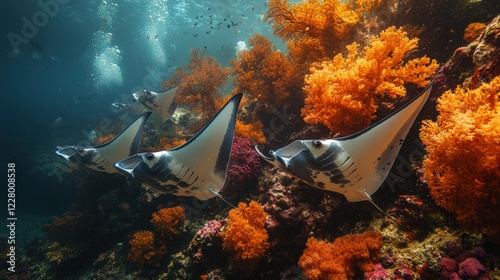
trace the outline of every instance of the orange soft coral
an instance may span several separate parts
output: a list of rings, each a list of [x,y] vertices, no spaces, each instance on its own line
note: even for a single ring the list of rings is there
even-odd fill
[[[129,242],[130,247],[128,255],[128,259],[132,262],[142,267],[149,266],[158,266],[161,258],[165,251],[166,250],[164,246],[155,246],[153,233],[149,231],[140,231],[135,233]]]
[[[173,148],[177,147],[185,143],[187,141],[183,139],[178,140],[167,137],[161,137],[159,141],[158,148],[155,150],[169,150]]]
[[[408,39],[404,30],[390,27],[377,36],[370,39],[370,45],[364,48],[361,54],[358,53],[358,44],[354,43],[347,46],[348,54],[345,58],[341,53],[331,60],[315,64],[311,70],[311,74],[306,76],[304,90],[306,95],[305,105],[301,112],[305,122],[311,124],[322,123],[331,130],[345,135],[356,132],[368,126],[375,116],[380,98],[386,96],[393,98],[406,95],[404,83],[413,83],[422,88],[429,83],[428,78],[439,67],[435,60],[431,60],[427,57],[416,58],[405,63],[404,59],[409,52],[417,47],[418,39]]]
[[[382,245],[382,237],[380,233],[376,232],[365,232],[364,234],[350,235],[336,239],[333,243],[318,240],[314,238],[309,238],[307,242],[307,246],[299,260],[299,265],[307,279],[353,279],[356,271],[371,271],[379,256],[379,252]]]
[[[235,127],[235,131],[236,135],[250,139],[256,142],[256,143],[263,144],[266,140],[266,138],[262,130],[263,130],[263,126],[262,122],[258,121],[258,120],[250,124],[245,124],[237,119]]]
[[[351,30],[359,21],[360,15],[366,13],[379,5],[383,0],[359,0],[349,3],[345,1],[333,0],[308,0],[295,4],[291,4],[286,0],[270,0],[268,4],[269,9],[265,16],[266,20],[270,21],[276,35],[287,41],[295,40],[300,43],[304,39],[313,39],[317,44],[319,53],[324,52],[331,54],[337,49],[338,44]],[[310,43],[310,40],[303,42]]]
[[[268,4],[269,8],[265,19],[270,21],[276,35],[286,40],[308,38],[316,38],[323,44],[329,43],[333,40],[337,41],[342,38],[350,31],[353,26],[359,22],[359,17],[350,4],[346,3],[342,3],[338,0],[326,0],[322,1],[316,0],[308,0],[292,5],[286,0],[270,0]]]
[[[106,135],[105,135],[97,137],[95,141],[96,141],[98,145],[100,145],[106,143],[110,141],[117,136],[114,134],[108,134]]]
[[[291,65],[283,53],[274,49],[275,48],[269,39],[259,34],[254,34],[249,40],[250,49],[240,51],[237,59],[230,61],[234,68],[233,73],[233,84],[238,92],[243,92],[249,94],[255,101],[267,104],[282,104],[290,95],[290,90],[289,85],[293,83],[291,80],[293,69]]]
[[[489,84],[485,84],[474,90],[465,90],[459,87],[454,92],[450,91],[445,92],[438,100],[438,107],[439,115],[436,121],[425,121],[421,129],[420,136],[428,153],[424,161],[424,176],[428,183],[432,197],[441,206],[457,215],[457,220],[469,230],[487,229],[490,235],[496,242],[500,244],[500,217],[499,213],[500,187],[500,76],[496,76]]]
[[[178,84],[179,88],[176,97],[177,104],[188,106],[194,111],[208,118],[212,117],[217,113],[224,101],[222,88],[226,83],[230,70],[221,66],[221,64],[214,58],[210,56],[206,56],[198,48],[191,50],[191,56],[187,65],[176,70],[172,79],[164,82],[164,88],[169,88]]]
[[[164,238],[171,238],[178,234],[180,229],[183,224],[185,219],[185,215],[184,208],[180,206],[169,208],[164,208],[152,214],[152,222],[157,233]]]
[[[223,248],[232,254],[233,258],[236,262],[245,265],[240,265],[240,267],[252,267],[263,255],[266,250],[269,246],[268,239],[268,233],[264,227],[265,225],[266,214],[260,205],[256,201],[251,201],[248,206],[244,203],[239,203],[238,208],[230,210],[228,224],[222,235],[223,239]]]
[[[464,34],[463,39],[468,43],[469,43],[476,39],[482,32],[485,29],[486,25],[487,24],[476,22],[474,23],[470,23],[466,28],[464,31]]]

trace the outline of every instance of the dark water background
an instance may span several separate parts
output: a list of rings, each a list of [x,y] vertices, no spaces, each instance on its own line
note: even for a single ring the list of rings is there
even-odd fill
[[[2,129],[0,166],[6,170],[8,161],[16,163],[16,212],[19,222],[18,235],[19,239],[27,238],[23,234],[35,234],[40,224],[52,215],[60,214],[69,208],[75,192],[75,184],[70,176],[58,176],[62,162],[53,152],[57,145],[69,145],[87,141],[88,134],[97,127],[98,120],[116,117],[117,113],[111,110],[110,103],[123,100],[138,89],[161,90],[161,80],[169,78],[176,67],[185,63],[189,57],[189,51],[196,47],[213,56],[226,67],[235,54],[235,48],[238,41],[243,41],[256,32],[271,36],[271,28],[260,19],[266,8],[264,0],[253,3],[246,1],[125,1],[111,0],[107,1],[5,0],[0,11],[0,70],[1,113]],[[6,214],[6,203],[1,204],[2,219]],[[6,186],[2,196],[7,200]]]

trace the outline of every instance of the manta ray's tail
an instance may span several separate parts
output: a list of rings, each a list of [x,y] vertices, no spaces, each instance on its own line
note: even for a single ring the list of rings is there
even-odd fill
[[[402,225],[392,216],[388,214],[379,207],[373,200],[374,199],[369,199],[369,200],[375,207],[377,209],[387,217],[399,226],[402,227]]]

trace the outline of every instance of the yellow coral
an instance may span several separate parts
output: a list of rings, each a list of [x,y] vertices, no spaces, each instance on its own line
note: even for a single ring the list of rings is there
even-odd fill
[[[64,262],[71,259],[75,258],[79,256],[81,252],[76,246],[67,244],[66,245],[62,245],[58,242],[54,242],[48,246],[49,251],[45,254],[50,261],[54,262],[59,265]]]
[[[500,76],[496,76],[489,84],[485,84],[474,90],[465,90],[459,87],[452,91],[445,92],[438,100],[438,107],[439,115],[436,121],[424,121],[420,135],[428,153],[424,161],[424,177],[428,183],[431,194],[437,204],[457,215],[457,220],[469,230],[486,229],[494,241],[500,244],[500,217],[498,213],[498,204],[500,197]]]
[[[407,53],[417,47],[418,39],[408,39],[404,30],[391,27],[381,32],[379,36],[371,38],[370,45],[364,48],[361,54],[358,53],[358,44],[354,43],[346,47],[348,52],[345,58],[341,53],[330,60],[315,64],[311,70],[311,74],[305,77],[305,105],[301,112],[306,123],[313,124],[322,123],[331,130],[345,135],[356,132],[368,126],[375,117],[379,99],[384,96],[394,98],[406,95],[404,83],[413,83],[422,88],[429,83],[428,78],[438,67],[437,62],[426,57],[416,58],[404,63]]]

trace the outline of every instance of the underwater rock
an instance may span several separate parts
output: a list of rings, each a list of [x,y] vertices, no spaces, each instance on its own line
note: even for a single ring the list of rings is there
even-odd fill
[[[456,49],[453,55],[438,71],[434,84],[442,90],[454,89],[458,85],[472,89],[477,88],[480,84],[489,82],[495,77],[500,75],[500,15],[492,20],[475,40],[466,46],[462,47]]]

